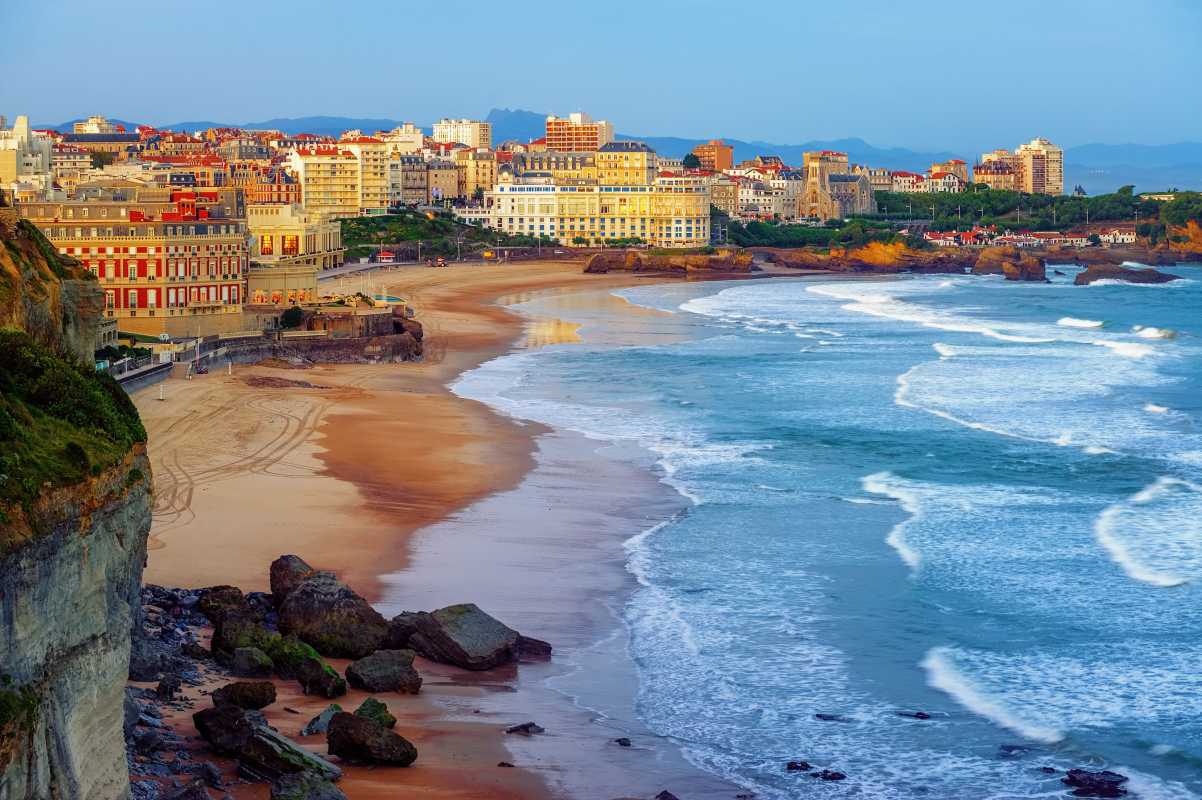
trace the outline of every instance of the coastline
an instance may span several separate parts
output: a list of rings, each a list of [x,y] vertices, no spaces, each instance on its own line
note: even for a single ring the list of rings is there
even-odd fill
[[[417,307],[426,332],[427,360],[394,368],[371,365],[316,366],[305,370],[259,365],[165,385],[163,401],[146,389],[134,396],[151,436],[157,498],[145,582],[186,588],[229,583],[249,591],[266,590],[267,564],[281,553],[295,552],[335,572],[374,602],[381,598],[380,577],[406,568],[412,534],[488,497],[516,489],[536,465],[536,438],[549,429],[512,420],[477,402],[457,397],[447,387],[459,375],[518,346],[576,341],[574,324],[551,321],[535,324],[497,303],[528,299],[532,293],[616,288],[660,280],[664,277],[583,275],[577,263],[543,263],[506,267],[468,267],[395,273],[388,287]],[[515,669],[467,676],[435,664],[421,663],[428,681],[421,697],[392,699],[390,706],[423,753],[418,767],[396,773],[349,768],[341,787],[353,798],[393,796],[396,786],[417,787],[438,797],[532,797],[547,796],[557,768],[496,769],[511,742],[500,731],[514,720],[486,710],[465,720],[485,699],[517,693]],[[278,716],[272,721],[288,736],[328,701],[297,695],[294,685],[281,684],[280,700],[303,714]],[[458,598],[490,607],[460,576]],[[235,785],[229,791],[236,798],[263,796],[262,786]],[[232,434],[232,447],[213,448],[208,444],[218,429]],[[259,376],[309,384],[263,388]],[[182,734],[196,735],[188,714],[177,720]],[[321,753],[323,742],[301,742]]]

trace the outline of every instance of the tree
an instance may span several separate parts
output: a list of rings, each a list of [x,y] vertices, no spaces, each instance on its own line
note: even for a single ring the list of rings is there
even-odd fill
[[[590,244],[587,238],[580,236],[576,236],[572,238],[572,244],[580,246],[586,245]]]
[[[90,156],[93,168],[100,169],[114,162],[116,157],[115,153],[105,152],[92,152]]]
[[[698,156],[691,152],[684,156],[683,163],[684,168],[689,169],[699,169],[701,166],[701,162]]]
[[[1099,235],[1095,233],[1091,233],[1088,237],[1089,245],[1098,246],[1102,244],[1101,240]]]
[[[303,320],[303,310],[298,306],[291,306],[280,315],[280,323],[281,327],[290,329],[299,327]]]

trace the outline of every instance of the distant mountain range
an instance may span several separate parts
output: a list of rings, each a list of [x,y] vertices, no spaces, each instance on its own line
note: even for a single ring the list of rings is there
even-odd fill
[[[1079,184],[1090,194],[1110,192],[1126,184],[1134,184],[1138,192],[1176,188],[1202,188],[1202,143],[1185,142],[1171,145],[1109,144],[1087,144],[1065,149],[1065,188],[1070,191]],[[971,163],[979,154],[947,151],[919,151],[903,148],[880,148],[857,138],[809,141],[798,145],[727,139],[737,162],[761,154],[779,155],[786,163],[800,164],[804,151],[829,149],[847,152],[852,162],[919,172],[928,169],[932,163],[958,157]],[[236,127],[252,129],[277,129],[289,134],[306,133],[335,136],[350,128],[370,132],[395,128],[402,121],[388,119],[311,116],[238,123],[210,121],[191,121],[157,126],[165,129],[194,131],[212,127]],[[546,115],[521,109],[492,109],[484,119],[492,123],[494,143],[511,139],[525,141],[543,136]],[[618,139],[643,141],[664,156],[680,158],[705,139],[618,133]],[[133,131],[139,123],[115,119],[111,121]],[[49,128],[69,132],[76,119]]]

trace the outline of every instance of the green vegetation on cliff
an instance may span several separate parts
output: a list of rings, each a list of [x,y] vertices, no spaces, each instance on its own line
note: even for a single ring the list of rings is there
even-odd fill
[[[805,247],[821,248],[859,246],[875,241],[885,243],[893,241],[896,236],[895,230],[889,224],[857,219],[845,224],[838,222],[821,226],[788,224],[774,222],[752,221],[745,225],[731,221],[727,223],[727,234],[729,241],[743,247],[759,246],[788,248]]]
[[[24,330],[4,329],[0,331],[0,554],[6,549],[5,525],[8,521],[7,511],[18,505],[29,507],[47,484],[52,487],[74,484],[118,462],[136,443],[145,442],[146,434],[135,407],[123,390],[109,375],[96,373],[91,365],[80,364],[37,343]]]
[[[412,243],[413,252],[401,252],[397,255],[404,258],[416,258],[416,242],[421,241],[421,258],[441,256],[454,257],[461,253],[465,256],[492,246],[536,246],[537,238],[529,236],[514,236],[457,221],[450,214],[418,211],[407,209],[391,215],[341,219],[341,233],[348,261],[370,256],[381,248],[396,248],[407,243]],[[551,239],[543,239],[543,245],[551,244]]]
[[[1191,192],[1178,193],[1175,200],[1167,203],[1138,197],[1129,185],[1114,193],[1088,197],[1058,196],[985,189],[960,193],[909,193],[877,192],[878,217],[892,220],[933,219],[935,230],[969,229],[973,224],[993,224],[1012,229],[1061,230],[1083,223],[1123,222],[1164,223],[1180,226],[1190,219],[1202,219],[1202,194]]]

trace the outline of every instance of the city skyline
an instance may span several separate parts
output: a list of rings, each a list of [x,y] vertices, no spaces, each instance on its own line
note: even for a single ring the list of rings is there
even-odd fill
[[[1202,89],[1191,80],[1190,48],[1202,30],[1202,7],[1166,0],[1137,16],[1118,3],[1014,4],[987,19],[967,19],[946,1],[899,9],[874,1],[846,9],[768,4],[741,11],[706,2],[668,2],[637,10],[639,36],[621,21],[629,15],[528,6],[520,37],[501,33],[515,30],[512,18],[480,13],[456,19],[449,10],[428,7],[394,8],[352,3],[341,15],[315,5],[266,3],[242,12],[237,26],[221,17],[136,1],[98,9],[74,1],[45,6],[19,0],[0,9],[0,19],[11,29],[44,30],[60,42],[120,39],[138,43],[136,60],[117,56],[91,60],[83,71],[40,37],[24,37],[0,53],[0,68],[25,78],[0,87],[0,108],[27,113],[39,125],[58,124],[91,112],[160,126],[199,118],[232,123],[314,115],[407,119],[426,126],[443,117],[481,118],[492,107],[561,114],[584,109],[629,135],[732,138],[779,143],[858,137],[878,145],[974,152],[992,141],[1021,141],[1033,127],[1068,147],[1095,142],[1157,144],[1202,140]],[[180,36],[186,33],[214,58],[177,69]],[[587,30],[595,58],[564,32]],[[446,30],[448,36],[405,37],[407,29]],[[398,32],[364,47],[367,30]],[[320,48],[301,46],[319,34],[325,38]],[[287,78],[289,63],[303,79]]]

